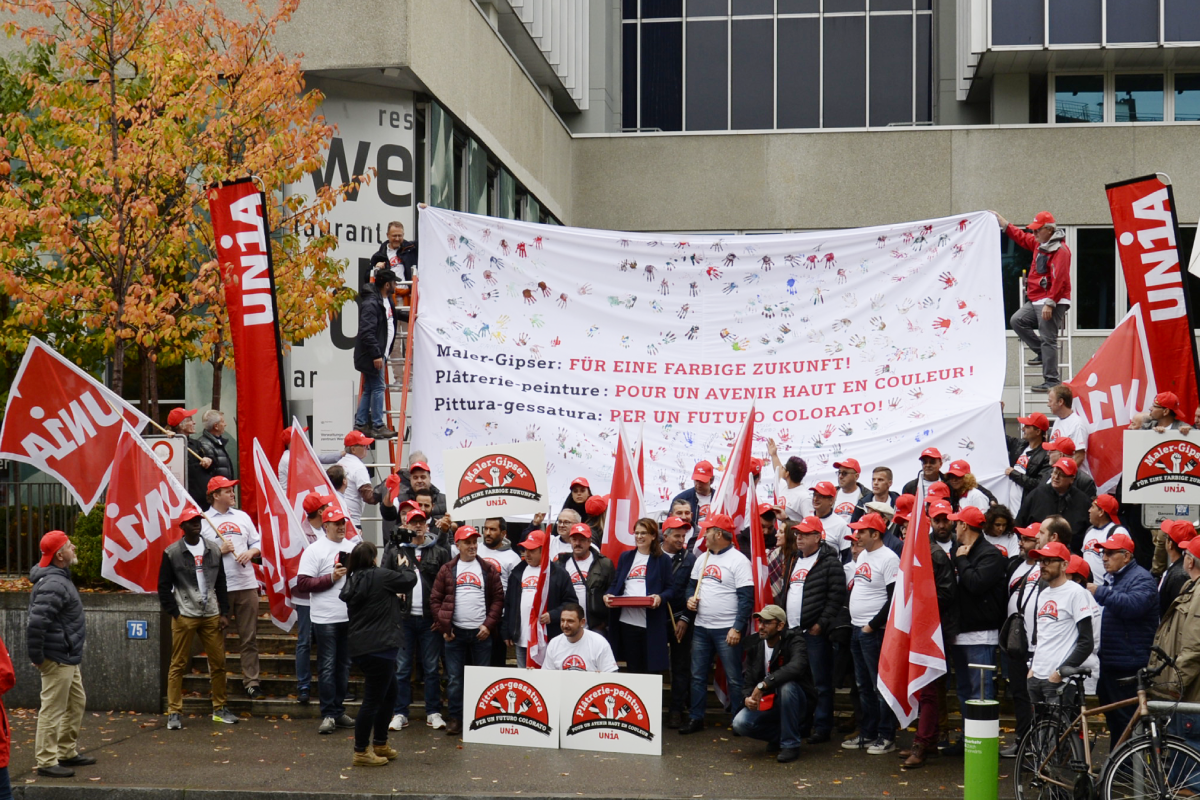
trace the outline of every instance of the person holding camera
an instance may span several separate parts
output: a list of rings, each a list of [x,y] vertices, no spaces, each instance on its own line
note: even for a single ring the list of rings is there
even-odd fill
[[[398,752],[387,744],[389,724],[397,690],[395,668],[403,635],[400,625],[405,614],[401,595],[407,595],[417,583],[416,572],[407,560],[385,570],[376,566],[377,547],[371,542],[360,541],[350,554],[347,565],[347,576],[338,597],[346,605],[348,617],[348,652],[352,661],[365,677],[363,701],[355,725],[353,766],[381,766],[397,757]]]
[[[322,517],[324,535],[306,548],[300,560],[296,587],[310,596],[310,618],[318,649],[318,688],[322,719],[317,733],[330,735],[338,728],[355,728],[355,721],[345,713],[344,701],[348,690],[350,659],[348,647],[348,614],[346,605],[339,595],[345,581],[347,557],[355,545],[345,540],[347,516],[338,508],[328,507]]]
[[[387,569],[402,571],[409,569],[415,570],[416,584],[403,599],[403,612],[400,624],[404,633],[396,661],[397,688],[390,730],[399,731],[408,726],[412,694],[412,676],[415,662],[419,659],[423,667],[426,725],[435,729],[445,728],[445,723],[441,713],[441,691],[439,667],[443,651],[443,640],[434,623],[431,600],[431,591],[441,567],[450,561],[451,555],[447,549],[437,544],[437,534],[430,531],[424,511],[406,507],[403,525],[394,529],[385,548],[381,565]]]

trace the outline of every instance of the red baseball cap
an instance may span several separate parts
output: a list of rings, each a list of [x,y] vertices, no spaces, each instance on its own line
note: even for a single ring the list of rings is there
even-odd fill
[[[1200,561],[1200,537],[1189,540],[1185,547],[1186,551],[1196,560]]]
[[[347,517],[342,510],[336,507],[330,507],[325,510],[322,517],[322,522],[325,523],[341,521],[347,519]]]
[[[763,463],[763,459],[756,457],[752,457],[750,465],[752,474],[757,477],[761,474]]]
[[[1061,437],[1051,442],[1043,443],[1043,449],[1050,451],[1057,451],[1061,453],[1065,456],[1072,456],[1077,449],[1072,439],[1068,437]]]
[[[817,483],[812,487],[811,491],[816,494],[831,497],[836,497],[837,493],[837,490],[833,483],[828,481],[822,481]]]
[[[586,478],[582,477],[578,477],[571,481],[570,486],[572,489],[577,486],[582,486],[582,487],[590,489],[590,484]]]
[[[946,470],[947,473],[958,477],[963,477],[971,472],[971,470],[968,462],[964,460],[957,460],[952,462]]]
[[[857,473],[861,473],[861,467],[858,461],[853,458],[847,458],[839,462],[835,462],[832,466],[836,469],[841,469],[843,468],[852,470]]]
[[[167,424],[172,427],[178,425],[184,420],[191,417],[196,414],[198,409],[191,409],[175,408],[170,411],[167,418]]]
[[[1167,534],[1176,545],[1181,545],[1196,537],[1196,530],[1190,521],[1182,520],[1169,519],[1163,521],[1160,526],[1163,532]]]
[[[710,514],[705,520],[700,523],[700,528],[717,528],[733,534],[735,527],[734,522],[730,516],[726,514]]]
[[[546,542],[546,535],[544,531],[540,529],[535,529],[527,534],[525,538],[519,545],[526,550],[537,549],[543,547]]]
[[[1041,211],[1036,214],[1034,221],[1024,226],[1030,230],[1037,230],[1046,225],[1056,226],[1056,221],[1053,215],[1047,211]]]
[[[357,430],[353,430],[344,437],[343,443],[345,447],[358,446],[358,445],[369,446],[376,440],[366,436],[361,432]]]
[[[982,529],[985,523],[985,514],[977,508],[972,506],[963,506],[957,514],[951,514],[948,518],[952,521],[960,521],[966,523],[969,527],[977,529]]]
[[[423,520],[427,520],[427,516],[420,508],[409,511],[405,517],[405,523],[408,524],[412,523],[418,517]]]
[[[473,537],[479,537],[480,535],[477,529],[471,526],[464,525],[458,528],[453,539],[456,543]]]
[[[893,521],[898,522],[902,521],[906,522],[910,520],[911,514],[915,505],[916,496],[909,494],[902,494],[897,499],[895,505],[895,513],[893,517]]]
[[[1131,553],[1134,552],[1135,546],[1131,538],[1126,533],[1117,533],[1104,542],[1100,543],[1100,547],[1107,550],[1125,550]]]
[[[47,567],[60,549],[68,543],[69,539],[66,533],[60,530],[54,530],[46,533],[40,540],[40,548],[42,556],[38,563],[40,567]]]
[[[1018,422],[1023,425],[1030,425],[1038,428],[1044,433],[1049,429],[1050,425],[1048,418],[1043,414],[1038,411],[1026,417],[1018,417]]]
[[[676,516],[669,516],[663,522],[661,528],[664,531],[679,528],[686,528],[690,526],[680,518]]]
[[[942,460],[943,456],[937,448],[931,447],[922,451],[919,458],[922,459],[929,458],[937,460]]]
[[[854,542],[858,542],[859,538],[858,533],[852,530],[849,534],[845,535],[847,539]]]
[[[1172,412],[1177,419],[1188,421],[1185,416],[1178,397],[1174,392],[1163,392],[1156,395],[1154,399],[1154,404]]]
[[[206,493],[211,493],[220,489],[236,486],[239,482],[218,475],[210,479],[206,488]]]
[[[409,467],[410,474],[414,471],[420,470],[431,474],[431,470],[428,464],[424,462],[419,461],[417,462],[413,462]]]
[[[953,514],[953,510],[949,503],[941,501],[930,504],[929,515],[932,518],[936,516],[944,515],[949,516]]]
[[[294,431],[294,427],[290,426],[283,430],[281,437],[281,441],[285,446],[289,446]],[[306,433],[310,428],[305,427],[301,430]]]
[[[310,516],[315,513],[324,506],[332,502],[333,497],[329,496],[310,493],[303,499],[302,507],[306,515]]]
[[[855,530],[861,530],[870,529],[881,533],[885,532],[887,527],[886,523],[881,515],[876,513],[869,513],[861,517],[858,522],[850,523],[849,527]]]
[[[1066,546],[1059,542],[1050,542],[1043,548],[1033,550],[1031,553],[1041,558],[1058,559],[1069,562],[1071,555]]]
[[[604,513],[608,507],[608,497],[605,495],[593,495],[586,500],[584,506],[585,512],[591,516],[598,516]]]
[[[1027,538],[1032,538],[1036,539],[1038,537],[1041,525],[1041,522],[1033,522],[1027,527],[1016,527],[1015,530],[1020,537]]]
[[[575,536],[582,536],[591,539],[593,531],[587,524],[581,523],[576,523],[570,528],[568,537]]]
[[[1113,520],[1117,517],[1119,509],[1119,504],[1116,498],[1110,494],[1103,494],[1097,496],[1094,501],[1097,506]]]
[[[950,495],[950,490],[948,485],[942,481],[938,481],[933,483],[929,486],[925,500],[926,503],[932,502],[939,499],[948,499]]]
[[[713,465],[708,460],[702,460],[695,465],[692,477],[693,480],[708,481],[712,480],[714,473]]]
[[[1077,472],[1078,466],[1072,458],[1060,458],[1054,463],[1053,468],[1060,469],[1066,476],[1075,476]]]
[[[802,533],[824,533],[823,524],[820,519],[814,516],[808,516],[794,525],[795,529]]]
[[[1081,575],[1086,579],[1090,579],[1091,575],[1091,571],[1090,567],[1084,558],[1080,556],[1071,554],[1066,570],[1068,575],[1073,574],[1077,574]]]
[[[757,512],[760,517],[769,514],[773,514],[777,511],[773,505],[766,503],[760,503],[757,508]]]
[[[201,512],[194,506],[188,505],[181,513],[179,519],[180,523],[203,516]]]

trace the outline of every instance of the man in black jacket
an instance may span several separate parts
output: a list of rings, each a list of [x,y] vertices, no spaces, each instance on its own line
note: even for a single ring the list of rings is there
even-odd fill
[[[239,720],[226,706],[226,677],[224,631],[228,626],[229,604],[221,549],[214,540],[201,537],[201,515],[195,508],[186,508],[179,521],[184,536],[167,547],[162,556],[158,581],[158,594],[162,610],[171,617],[172,648],[167,687],[168,719],[167,730],[182,729],[182,699],[183,677],[190,669],[193,639],[198,635],[208,661],[214,721],[235,725]]]
[[[671,558],[672,570],[672,585],[674,601],[669,604],[671,630],[668,636],[671,665],[671,696],[667,727],[678,728],[682,723],[683,717],[690,705],[692,623],[694,614],[686,608],[686,594],[689,577],[695,562],[695,554],[686,547],[686,537],[692,526],[679,517],[672,516],[663,521],[662,528],[662,549],[664,554]]]
[[[954,553],[953,561],[958,577],[959,632],[952,648],[957,693],[961,709],[965,708],[967,700],[978,699],[994,700],[994,686],[990,671],[981,679],[980,670],[968,668],[970,664],[995,664],[995,652],[999,639],[999,629],[1005,617],[1007,598],[1006,580],[1007,560],[983,535],[984,513],[975,507],[966,507],[948,518],[957,523],[957,539],[960,545]],[[961,740],[951,748],[951,754],[961,754],[962,744]]]
[[[559,554],[557,561],[567,573],[577,600],[585,609],[587,629],[603,633],[608,627],[609,611],[603,599],[615,575],[615,568],[611,560],[603,555],[598,547],[592,544],[592,532],[590,527],[583,523],[577,523],[571,527],[569,537],[571,551]]]
[[[920,455],[921,471],[919,475],[904,485],[903,494],[909,494],[919,498],[924,498],[928,492],[929,487],[934,483],[945,480],[941,470],[943,462],[943,456],[936,447],[925,448]]]
[[[190,438],[196,429],[195,410],[176,408],[170,411],[167,420],[168,426],[177,434],[186,438],[186,478],[188,491],[199,507],[206,506],[206,489],[208,481],[213,476],[209,471],[213,460],[198,455],[199,445]]]
[[[1043,447],[1046,433],[1050,426],[1048,418],[1040,412],[1036,412],[1027,417],[1019,417],[1018,421],[1022,426],[1021,439],[1009,438],[1011,466],[1005,470],[1006,476],[1019,487],[1021,497],[1046,481],[1051,467],[1049,453]]]
[[[1183,555],[1188,542],[1196,536],[1196,529],[1188,520],[1164,520],[1161,525],[1167,552],[1169,565],[1159,583],[1159,595],[1160,617],[1165,616],[1167,610],[1190,579],[1183,567]]]
[[[231,458],[227,450],[228,438],[224,436],[226,424],[222,411],[211,409],[204,414],[202,419],[204,430],[200,437],[195,440],[198,453],[203,457],[209,459],[210,465],[207,469],[208,478],[220,476],[231,480],[235,479]],[[205,502],[199,505],[207,506],[207,496]]]
[[[397,277],[391,269],[384,269],[376,273],[374,284],[365,285],[360,295],[358,331],[354,351],[354,366],[362,375],[362,390],[360,402],[355,418],[355,429],[375,439],[393,438],[397,434],[387,427],[384,420],[385,360],[390,356],[396,329],[392,297]]]
[[[1053,515],[1062,515],[1071,526],[1074,536],[1070,549],[1078,553],[1089,525],[1088,511],[1091,504],[1091,499],[1074,484],[1078,467],[1073,459],[1063,457],[1053,464],[1049,483],[1042,484],[1025,495],[1016,521],[1017,525],[1024,527]]]
[[[390,730],[398,731],[408,726],[412,692],[412,675],[415,662],[420,658],[424,682],[424,703],[427,726],[436,729],[445,728],[445,722],[441,713],[441,685],[439,670],[443,649],[443,638],[434,627],[430,594],[439,570],[451,560],[449,550],[437,544],[436,536],[430,534],[423,511],[406,509],[405,528],[415,533],[407,543],[393,536],[385,546],[380,566],[401,571],[408,567],[415,567],[418,583],[403,600],[404,638],[398,653],[396,669],[397,690]]]
[[[405,229],[403,223],[393,220],[387,226],[387,237],[371,258],[371,264],[403,276],[403,282],[411,281],[418,261],[418,248],[417,243],[404,239]]]
[[[848,596],[845,573],[839,554],[832,545],[822,542],[823,527],[817,517],[808,517],[798,523],[790,523],[796,537],[796,551],[784,564],[782,589],[775,599],[780,607],[792,610],[789,617],[790,633],[803,634],[817,698],[811,726],[812,733],[808,740],[810,745],[830,741],[833,725],[833,647],[830,637],[836,618],[846,607]]]
[[[753,616],[759,621],[759,631],[748,636],[744,643],[743,686],[754,688],[744,699],[745,707],[737,712],[732,727],[737,735],[767,741],[769,749],[779,747],[778,763],[788,763],[796,760],[800,753],[800,726],[805,715],[809,696],[814,694],[805,645],[797,631],[787,629],[787,615],[779,605],[767,605]]]
[[[41,700],[35,737],[37,774],[46,777],[73,777],[73,767],[95,764],[96,758],[78,753],[77,743],[86,701],[80,670],[86,634],[84,612],[80,596],[70,577],[70,567],[77,562],[75,547],[63,531],[49,531],[40,540],[41,560],[31,569],[30,576],[33,586],[30,596],[27,629],[27,655],[41,675]]]

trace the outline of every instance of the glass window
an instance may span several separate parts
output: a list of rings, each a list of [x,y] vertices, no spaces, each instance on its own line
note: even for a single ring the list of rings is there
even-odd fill
[[[871,12],[882,11],[912,10],[913,6],[912,0],[871,0]]]
[[[678,18],[682,16],[683,0],[641,0],[641,15],[643,19],[666,18]]]
[[[775,13],[774,0],[731,0],[731,12],[734,16],[747,15],[771,15]]]
[[[865,17],[827,17],[823,20],[824,30],[823,69],[823,126],[828,128],[847,127],[861,127],[865,125],[866,75],[865,52]]]
[[[629,20],[632,19],[636,19],[638,15],[638,0],[623,0],[622,6],[623,12],[623,19]]]
[[[1074,328],[1079,329],[1110,329],[1116,326],[1116,279],[1117,261],[1115,235],[1113,227],[1099,228],[1081,228],[1076,231],[1076,268],[1073,310],[1076,318]]]
[[[1019,246],[1002,231],[1000,238],[1001,258],[1002,292],[1004,300],[1004,316],[1006,329],[1011,330],[1010,319],[1023,302],[1023,291],[1022,274],[1031,264],[1031,254]]]
[[[852,12],[865,12],[865,0],[824,0],[824,12],[829,13]]]
[[[728,126],[727,105],[727,83],[728,21],[713,21],[687,22],[687,130],[726,130]]]
[[[1107,20],[1106,35],[1109,43],[1157,43],[1159,28],[1159,0],[1106,0],[1106,10]]]
[[[1175,74],[1174,79],[1175,86],[1174,99],[1175,105],[1174,116],[1175,121],[1200,121],[1200,74]]]
[[[622,29],[623,40],[622,45],[622,106],[623,114],[622,125],[625,130],[632,130],[638,128],[638,116],[637,112],[638,96],[638,58],[637,35],[638,25],[634,24],[623,24]]]
[[[1151,75],[1115,75],[1115,120],[1119,122],[1162,121],[1164,104],[1164,78],[1162,74]]]
[[[820,124],[820,18],[785,18],[778,21],[778,95],[777,124],[779,128],[817,128]]]
[[[932,122],[931,82],[932,64],[931,32],[933,15],[916,15],[917,32],[915,57],[916,79],[915,87],[916,93],[915,102],[916,122]]]
[[[731,90],[730,94],[731,128],[743,130],[769,129],[774,127],[774,21],[770,19],[734,19],[731,24]]]
[[[913,77],[912,38],[913,17],[909,15],[870,16],[870,114],[868,125],[879,127],[895,122],[912,122],[912,81]]]
[[[1166,42],[1193,42],[1200,41],[1200,0],[1164,0],[1164,30]]]
[[[1186,277],[1187,289],[1187,301],[1194,326],[1200,317],[1200,279],[1188,271],[1191,254],[1195,245],[1197,230],[1195,226],[1181,227],[1179,229],[1177,244],[1180,261],[1180,268]]]
[[[1060,75],[1055,77],[1055,122],[1060,123],[1080,123],[1103,122],[1104,116],[1104,77],[1100,75]]]
[[[1049,3],[1050,21],[1049,40],[1051,44],[1101,43],[1101,4],[1095,0],[1054,0]]]
[[[817,13],[819,10],[819,0],[778,0],[777,7],[778,14],[807,13]]]
[[[726,16],[728,13],[728,0],[689,0],[687,7],[687,17],[712,16]]]
[[[1044,23],[1044,0],[1009,0],[1009,2],[991,4],[991,17],[992,43],[999,46],[1016,45],[1043,45],[1045,36]]]
[[[682,127],[682,22],[663,23],[641,23],[641,103],[640,126],[644,128],[656,128],[665,131],[679,131]]]

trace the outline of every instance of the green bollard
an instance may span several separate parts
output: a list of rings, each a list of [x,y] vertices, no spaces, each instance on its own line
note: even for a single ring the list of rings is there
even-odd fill
[[[999,704],[997,700],[968,700],[963,710],[964,728],[964,800],[997,800],[999,775]],[[984,683],[982,673],[986,670],[995,670],[995,666],[971,664],[970,668],[981,670],[981,690]]]

